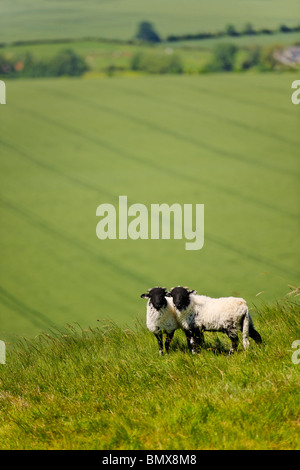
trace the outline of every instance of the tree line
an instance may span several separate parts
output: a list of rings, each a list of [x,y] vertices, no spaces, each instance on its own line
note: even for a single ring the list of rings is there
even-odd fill
[[[138,71],[151,74],[174,74],[189,73],[184,55],[169,46],[165,48],[153,48],[150,44],[159,44],[161,40],[153,25],[148,22],[140,22],[135,39],[130,44],[137,46],[136,41],[142,44],[130,53],[127,62],[119,66],[113,63],[98,70],[105,73],[109,76],[128,70]],[[218,72],[243,71],[254,68],[260,71],[292,69],[291,67],[279,63],[274,54],[281,46],[237,46],[231,43],[222,42],[213,47],[210,57],[205,64],[199,62],[198,70],[192,73],[207,73]],[[42,77],[81,76],[90,69],[85,59],[69,48],[61,51],[50,59],[37,59],[29,52],[19,56],[0,54],[0,76],[13,78],[18,77]],[[227,36],[232,37],[241,34],[230,24],[226,29]],[[243,30],[243,34],[257,34],[249,22]],[[282,25],[279,30],[286,32],[300,30],[300,26],[292,28]],[[187,35],[183,36],[176,36],[177,40],[187,39]],[[195,39],[196,35],[188,35],[190,39]],[[142,47],[148,43],[151,47]],[[52,40],[56,43],[63,40]],[[206,33],[202,37],[208,37]],[[67,43],[74,40],[66,40]],[[38,44],[35,40],[32,44]],[[213,37],[209,32],[209,37]]]
[[[80,76],[89,69],[84,59],[71,49],[66,49],[61,51],[54,57],[50,59],[36,59],[28,52],[21,58],[16,60],[14,57],[7,57],[3,54],[0,54],[0,75],[8,76],[12,78],[17,77],[57,77],[66,75],[67,76]]]
[[[191,33],[178,35],[172,34],[167,36],[163,41],[170,42],[192,40],[197,40],[222,37],[226,36],[231,37],[261,35],[271,35],[279,32],[283,33],[298,32],[300,31],[300,25],[291,27],[284,24],[280,25],[277,29],[272,30],[267,28],[255,29],[251,23],[246,23],[243,28],[239,30],[232,24],[227,25],[224,31],[214,32],[201,32],[193,34]],[[155,43],[161,42],[162,38],[157,32],[152,24],[148,22],[140,22],[137,33],[135,37],[138,40]]]

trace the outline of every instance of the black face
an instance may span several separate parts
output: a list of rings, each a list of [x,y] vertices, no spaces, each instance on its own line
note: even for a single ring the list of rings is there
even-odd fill
[[[162,308],[167,306],[167,301],[165,297],[166,295],[166,288],[156,287],[150,290],[149,293],[140,295],[143,298],[149,298],[151,303],[155,308],[155,309],[159,310]]]
[[[183,287],[176,287],[171,290],[169,294],[173,299],[173,301],[175,305],[178,310],[183,310],[187,308],[190,302],[190,298],[189,297],[190,291]]]

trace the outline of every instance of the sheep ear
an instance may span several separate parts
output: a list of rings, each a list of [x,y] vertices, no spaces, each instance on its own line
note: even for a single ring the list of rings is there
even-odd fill
[[[169,291],[167,292],[166,292],[165,296],[167,297],[171,297],[171,292]]]
[[[197,294],[197,291],[195,290],[189,290],[189,294]]]
[[[149,298],[149,293],[143,293],[143,295],[142,293],[140,297],[143,298]]]

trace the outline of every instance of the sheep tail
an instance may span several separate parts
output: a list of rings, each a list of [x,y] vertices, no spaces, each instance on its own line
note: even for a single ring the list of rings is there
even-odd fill
[[[250,323],[252,323],[250,315],[248,309],[248,307],[247,306],[242,320],[242,328],[243,342],[243,346],[245,350],[248,349],[248,348],[250,344],[249,339],[249,335]]]
[[[253,339],[254,339],[257,344],[261,344],[262,343],[262,339],[260,335],[254,327],[254,325],[251,317],[249,313],[249,336]]]

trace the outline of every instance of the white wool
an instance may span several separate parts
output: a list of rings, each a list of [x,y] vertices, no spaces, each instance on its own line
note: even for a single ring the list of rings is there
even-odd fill
[[[155,309],[149,298],[147,305],[147,312],[146,323],[147,327],[150,331],[154,333],[160,331],[170,333],[176,329],[180,328],[176,315],[174,304],[172,298],[166,297],[168,305],[166,307],[159,310]]]
[[[194,308],[195,316],[195,322],[197,326],[206,330],[219,330],[226,329],[231,325],[236,328],[241,327],[242,320],[248,310],[246,302],[243,298],[230,297],[212,298],[200,295],[190,295],[191,307]]]
[[[246,302],[243,298],[230,297],[212,298],[202,295],[190,294],[190,302],[187,308],[182,310],[175,309],[178,320],[184,330],[192,329],[196,326],[202,331],[219,331],[234,334],[239,331],[243,331],[243,345],[246,350],[250,344],[248,339],[249,333],[249,324],[253,324],[250,316]]]

